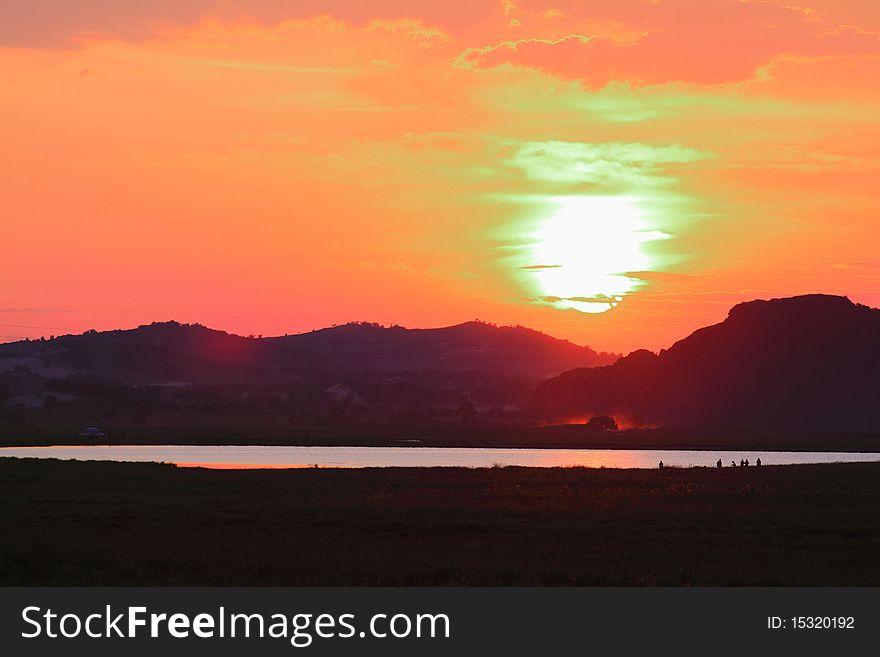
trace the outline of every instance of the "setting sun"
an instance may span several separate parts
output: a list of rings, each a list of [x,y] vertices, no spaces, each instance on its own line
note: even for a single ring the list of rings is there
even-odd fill
[[[529,271],[535,277],[542,301],[588,313],[601,313],[615,307],[625,295],[637,289],[642,283],[630,273],[651,271],[655,264],[646,246],[653,241],[668,238],[668,234],[649,227],[638,198],[626,196],[581,196],[554,198],[555,208],[535,233],[530,255],[534,262]]]

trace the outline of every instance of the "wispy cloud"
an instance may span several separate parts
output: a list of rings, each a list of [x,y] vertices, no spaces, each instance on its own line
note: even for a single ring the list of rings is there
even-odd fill
[[[514,154],[505,162],[510,166],[520,169],[532,180],[564,185],[583,184],[607,188],[646,188],[662,186],[674,182],[674,178],[661,174],[665,165],[690,163],[713,158],[711,153],[678,145],[656,146],[640,143],[589,143],[554,141],[541,142],[528,142],[517,147]]]

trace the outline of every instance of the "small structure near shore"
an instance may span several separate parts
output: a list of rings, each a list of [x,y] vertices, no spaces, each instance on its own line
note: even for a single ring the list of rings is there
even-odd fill
[[[79,438],[96,439],[104,439],[107,437],[105,433],[99,429],[95,427],[87,427],[77,434]]]

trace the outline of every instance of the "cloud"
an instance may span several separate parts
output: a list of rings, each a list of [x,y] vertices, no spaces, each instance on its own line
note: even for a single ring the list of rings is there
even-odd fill
[[[698,277],[693,275],[672,272],[654,271],[635,271],[633,272],[624,272],[624,276],[646,282],[678,282],[689,281],[698,279]]]
[[[96,37],[139,42],[211,20],[244,27],[269,26],[327,16],[350,25],[390,25],[401,39],[426,47],[458,42],[460,55],[452,60],[459,67],[482,70],[511,66],[541,71],[557,78],[579,82],[595,90],[617,81],[633,86],[673,84],[716,85],[768,79],[778,61],[822,60],[831,57],[875,57],[880,55],[880,33],[870,11],[853,2],[812,2],[810,8],[771,0],[607,0],[599,2],[533,0],[460,2],[414,2],[410,0],[296,0],[141,0],[137,2],[109,2],[105,0],[0,0],[0,47],[71,48]],[[621,114],[617,120],[638,120],[643,114]]]
[[[410,19],[428,24],[435,28],[433,35],[422,33],[422,37],[433,39],[443,32],[460,30],[501,10],[491,2],[445,3],[426,2],[414,3],[410,0],[383,0],[379,2],[364,2],[360,0],[199,0],[140,0],[136,2],[109,2],[105,0],[0,0],[0,46],[51,48],[74,48],[79,40],[97,35],[128,41],[144,41],[170,27],[191,26],[205,20],[216,20],[274,25],[291,20],[301,20],[327,15],[346,22],[361,25],[376,21],[396,21],[400,19]]]
[[[880,268],[880,261],[850,261],[846,262],[842,262],[833,264],[832,267],[838,269],[869,269]]]
[[[590,89],[599,89],[614,81],[623,81],[635,86],[675,83],[715,85],[751,80],[779,57],[877,56],[880,52],[880,32],[854,24],[841,24],[821,19],[821,14],[811,9],[760,0],[666,0],[654,3],[632,0],[621,0],[614,2],[571,4],[564,14],[568,30],[566,34],[550,34],[558,31],[558,26],[549,21],[534,23],[530,35],[465,49],[456,61],[459,66],[476,70],[510,66],[535,69],[566,80],[579,80]],[[862,19],[857,12],[851,11],[854,20]]]
[[[577,142],[547,141],[543,142],[529,142],[521,145],[507,161],[508,165],[522,170],[529,179],[563,185],[584,184],[605,188],[657,187],[674,182],[673,178],[660,174],[664,165],[689,163],[712,158],[710,153],[677,145],[653,146],[641,143],[627,143],[615,142],[594,144]]]
[[[602,294],[590,296],[573,296],[569,297],[547,296],[541,296],[538,300],[550,303],[557,303],[563,301],[570,301],[582,303],[591,303],[614,304],[619,302],[621,298]]]
[[[12,306],[0,306],[0,313],[10,314],[31,313],[47,313],[52,314],[57,313],[68,312],[68,309],[53,307],[34,307]]]
[[[100,0],[29,0],[25,2],[18,0],[0,0],[0,45],[15,47],[34,47],[45,48],[74,46],[78,38],[88,35],[105,35],[126,40],[142,40],[152,35],[163,25],[193,24],[221,5],[215,0],[191,0],[187,2],[176,0],[141,0],[135,3]]]
[[[623,300],[623,296],[611,296],[604,294],[597,294],[588,296],[578,296],[562,297],[550,295],[538,297],[535,301],[550,304],[560,309],[575,310],[581,312],[593,314],[602,313],[614,308]]]
[[[511,40],[492,45],[468,48],[456,58],[455,64],[461,68],[486,68],[505,63],[513,63],[504,56],[510,53],[514,53],[520,49],[525,50],[532,46],[557,46],[562,44],[571,43],[575,45],[584,45],[592,41],[595,37],[576,34],[570,34],[557,39],[531,38]],[[500,59],[496,56],[501,53]],[[494,58],[496,63],[492,63]]]

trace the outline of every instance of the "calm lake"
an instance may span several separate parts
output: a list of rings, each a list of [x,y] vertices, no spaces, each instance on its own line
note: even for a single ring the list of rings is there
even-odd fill
[[[764,465],[813,464],[819,463],[880,461],[880,453],[820,452],[653,450],[535,449],[399,447],[337,447],[263,446],[94,446],[0,447],[0,457],[46,458],[130,462],[163,462],[185,467],[202,467],[224,469],[240,469],[322,467],[490,467],[494,465],[544,467],[575,466],[619,468],[655,468],[661,460],[665,465],[682,467],[703,466],[713,467],[720,458],[726,468],[747,458],[752,466],[759,457]]]

